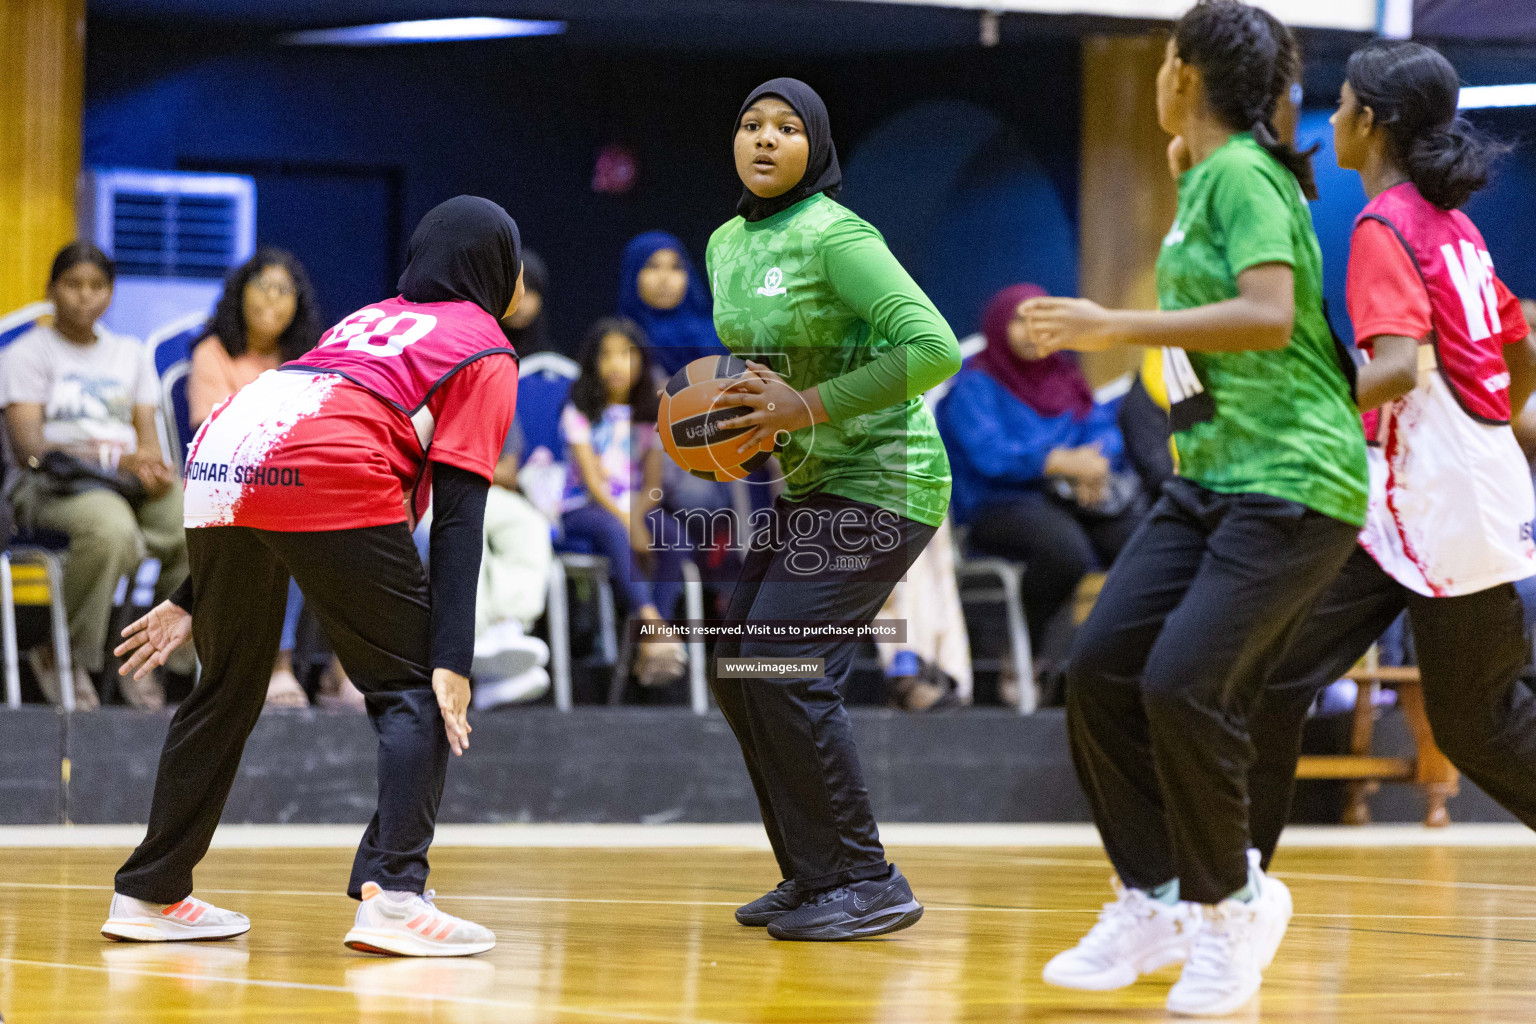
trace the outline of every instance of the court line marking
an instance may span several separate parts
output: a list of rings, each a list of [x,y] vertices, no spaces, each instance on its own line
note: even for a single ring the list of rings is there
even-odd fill
[[[1340,925],[1314,925],[1313,929],[1323,931],[1344,931],[1361,933],[1440,938],[1479,941],[1490,941],[1523,944],[1536,944],[1536,938],[1522,938],[1506,936],[1454,934],[1446,933],[1429,933],[1405,930],[1346,926]]]
[[[658,906],[695,907],[738,907],[741,899],[723,901],[602,898],[551,896],[473,895],[438,894],[435,899],[445,901]],[[349,900],[344,892],[325,892],[301,890],[255,890],[199,887],[196,892],[205,895],[268,896]],[[938,911],[1058,914],[1096,914],[1097,910],[1066,908],[1044,908],[924,904],[925,910]],[[114,887],[105,885],[0,881],[0,889],[31,889],[111,892]]]
[[[595,824],[511,823],[503,824],[439,824],[434,847],[696,848],[711,847],[768,850],[762,827],[755,823],[701,824]],[[1432,830],[1417,824],[1350,826],[1293,826],[1285,831],[1283,842],[1285,848],[1476,847],[1536,847],[1536,833],[1519,824],[1468,823]],[[890,823],[881,826],[882,839],[894,847],[1015,848],[1049,847],[1096,850],[1102,845],[1092,824],[1011,823]],[[356,847],[364,826],[360,823],[341,825],[222,825],[213,838],[214,849]],[[143,824],[118,825],[28,825],[0,827],[0,847],[134,847],[144,836]]]
[[[417,1000],[540,1012],[659,1024],[676,1024],[676,1015],[661,1016],[620,1010],[599,1010],[590,1008],[437,993],[396,991],[278,980],[222,977],[214,974],[157,971],[121,966],[78,964],[5,957],[0,957],[0,962],[14,966],[126,974],[175,980],[215,982],[253,987],[333,993],[361,998],[389,997],[405,1000]],[[697,1024],[729,1024],[716,1019],[689,1018]],[[391,962],[384,960],[359,960],[358,964]]]
[[[1375,876],[1283,871],[1274,871],[1273,875],[1283,879],[1361,884],[1369,883],[1399,886],[1432,887],[1487,891],[1536,893],[1536,885],[1426,879],[1394,878]]]
[[[436,898],[445,901],[509,903],[701,907],[737,907],[741,900],[685,900],[496,895],[462,895],[444,894]],[[1292,918],[1351,920],[1461,920],[1536,922],[1536,915],[1496,915],[1474,914],[1422,915],[1379,913],[1312,913],[1296,912]],[[1046,908],[986,905],[924,904],[925,910],[945,912],[1085,915],[1099,912],[1090,908]],[[265,896],[349,900],[345,893],[304,890],[257,890],[199,887],[196,892],[203,895]],[[0,881],[0,889],[62,890],[111,892],[114,887],[97,884]],[[1362,878],[1361,881],[1385,881],[1395,884],[1411,880]],[[1483,883],[1424,883],[1454,886],[1481,886]],[[1338,876],[1349,880],[1354,876]]]

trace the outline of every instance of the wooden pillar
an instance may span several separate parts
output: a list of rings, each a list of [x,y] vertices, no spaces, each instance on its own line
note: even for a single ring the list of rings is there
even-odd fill
[[[74,237],[76,184],[81,162],[85,14],[86,0],[0,0],[0,314],[44,297],[48,266],[57,250]]]
[[[1176,214],[1177,192],[1165,161],[1169,137],[1157,126],[1154,82],[1165,51],[1166,35],[1089,37],[1083,41],[1082,125],[1079,215],[1080,241],[1080,289],[1083,296],[1113,308],[1155,308],[1157,304],[1154,273],[1159,248]],[[1141,350],[1119,349],[1111,352],[1086,354],[1082,364],[1096,386],[1137,367]]]

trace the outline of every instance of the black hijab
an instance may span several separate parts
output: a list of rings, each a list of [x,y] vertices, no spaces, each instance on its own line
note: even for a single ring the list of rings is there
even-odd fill
[[[749,222],[758,221],[778,213],[818,193],[835,197],[842,181],[840,166],[830,130],[829,116],[821,98],[811,87],[796,79],[784,77],[771,80],[754,89],[740,108],[736,122],[738,130],[743,115],[760,98],[770,95],[780,98],[794,109],[804,123],[809,143],[809,153],[805,173],[800,182],[782,195],[767,199],[759,197],[744,187],[736,211]]]
[[[403,299],[414,302],[471,301],[499,320],[504,315],[514,295],[521,268],[520,239],[516,223],[499,205],[484,198],[461,195],[436,206],[421,219],[408,244],[406,267],[397,284]]]

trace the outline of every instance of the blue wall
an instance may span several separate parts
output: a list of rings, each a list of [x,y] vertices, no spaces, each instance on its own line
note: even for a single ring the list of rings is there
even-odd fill
[[[505,205],[552,268],[551,312],[557,343],[575,345],[588,321],[611,310],[616,295],[618,255],[628,237],[653,227],[673,230],[700,260],[710,232],[732,214],[738,191],[729,151],[730,127],[742,95],[766,77],[791,73],[814,83],[826,98],[845,165],[845,201],[881,228],[960,334],[976,329],[982,290],[1035,275],[1066,291],[1075,285],[1078,47],[1070,38],[993,49],[769,61],[583,50],[554,39],[346,50],[289,48],[191,35],[167,37],[96,24],[88,53],[85,164],[256,172],[261,241],[293,247],[312,266],[328,316],[338,317],[389,288],[412,224],[433,204],[462,191],[484,195]],[[976,147],[945,168],[925,162],[922,154],[945,132],[945,119],[919,120],[925,104],[963,111],[986,128]],[[599,195],[590,189],[595,155],[610,142],[630,146],[640,164],[637,186],[626,196]]]
[[[844,202],[873,221],[961,335],[976,329],[980,308],[996,287],[1031,279],[1056,292],[1075,292],[1080,67],[1074,38],[1042,39],[992,49],[768,60],[583,49],[555,39],[353,50],[277,48],[260,40],[152,32],[96,21],[89,36],[85,163],[170,168],[230,167],[257,173],[262,240],[292,246],[313,266],[328,315],[339,316],[391,286],[410,227],[429,206],[460,191],[486,195],[506,205],[551,265],[554,289],[550,306],[558,343],[574,346],[587,322],[610,309],[617,289],[617,255],[631,235],[657,226],[678,232],[699,260],[712,229],[731,214],[737,191],[726,140],[740,96],[772,74],[795,74],[815,84],[827,99],[845,170]],[[1499,272],[1518,294],[1536,296],[1536,153],[1527,145],[1507,160],[1494,185],[1467,207],[1489,241]],[[1351,335],[1342,294],[1350,225],[1365,201],[1357,176],[1334,165],[1326,109],[1304,113],[1301,139],[1324,143],[1316,162],[1322,196],[1312,209],[1325,256],[1327,294],[1339,333]],[[631,147],[639,159],[639,183],[626,197],[601,196],[590,189],[594,156],[614,141]],[[1536,136],[1536,110],[1476,113],[1476,121],[1507,139]],[[1508,80],[1516,72],[1480,52],[1451,54],[1469,81]],[[1330,57],[1308,67],[1309,88],[1319,101],[1336,89],[1340,61]]]

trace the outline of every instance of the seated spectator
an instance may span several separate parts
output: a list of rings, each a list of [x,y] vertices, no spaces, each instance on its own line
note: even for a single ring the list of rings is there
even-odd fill
[[[713,327],[711,296],[704,280],[693,267],[680,240],[667,232],[651,231],[633,238],[623,253],[619,305],[621,315],[639,324],[647,340],[650,357],[657,370],[658,387],[694,358],[728,353]],[[722,531],[707,525],[717,522],[716,517],[690,514],[729,511],[734,518],[734,505],[731,485],[694,476],[669,459],[662,459],[662,504],[684,522],[689,550],[707,582],[733,582],[739,574],[738,557]],[[765,485],[770,475],[764,466],[750,478],[756,486]],[[739,522],[731,534],[741,535]]]
[[[1117,422],[1123,438],[1127,461],[1139,475],[1144,493],[1150,498],[1160,493],[1164,482],[1175,475],[1171,437],[1171,426],[1162,376],[1162,349],[1147,349],[1140,369],[1120,404]]]
[[[213,409],[265,372],[297,358],[312,349],[322,333],[316,296],[304,267],[292,254],[275,247],[263,247],[226,277],[224,290],[201,339],[193,347],[188,384],[189,414],[194,428],[207,419]],[[290,585],[289,608],[266,699],[269,707],[306,707],[309,698],[294,671],[293,656],[304,601],[296,586]],[[333,656],[322,674],[321,693],[324,703],[361,710],[364,700]]]
[[[112,261],[93,244],[76,241],[59,252],[51,268],[47,295],[56,307],[53,323],[38,325],[12,343],[4,365],[7,422],[17,458],[25,467],[12,496],[18,523],[25,529],[57,530],[70,538],[62,581],[71,643],[73,678],[60,681],[50,648],[40,648],[28,654],[35,676],[49,700],[58,703],[65,685],[73,687],[77,708],[94,708],[100,702],[90,674],[103,670],[114,593],[121,577],[134,574],[146,556],[161,561],[155,601],[170,595],[189,573],[182,524],[182,491],[175,473],[162,456],[156,424],[159,383],[139,341],[110,332],[98,322],[112,300],[115,271]],[[125,677],[118,685],[127,703],[154,709],[164,703],[161,681],[152,674],[140,682]],[[167,666],[174,671],[192,670],[190,645]]]
[[[680,240],[667,232],[651,231],[633,238],[623,252],[619,301],[619,314],[639,324],[653,360],[665,379],[697,357],[727,353],[714,328],[709,289],[693,267]]]
[[[473,707],[482,709],[537,700],[548,691],[551,682],[546,668],[550,652],[545,642],[527,633],[545,610],[553,554],[550,522],[519,490],[518,474],[523,446],[520,426],[513,421],[486,500],[484,540],[477,593]],[[523,251],[526,275],[527,250]]]
[[[613,581],[626,599],[630,615],[655,624],[672,615],[681,592],[682,555],[679,523],[657,506],[663,457],[654,429],[658,401],[643,333],[633,321],[609,318],[598,321],[590,331],[579,360],[581,375],[573,384],[559,423],[569,465],[562,520],[567,541],[583,541],[608,560]],[[634,670],[642,685],[665,685],[682,676],[686,661],[681,644],[672,640],[640,644]],[[655,543],[658,534],[666,543]]]
[[[524,290],[524,297],[510,317],[501,321],[503,331],[514,350],[521,357],[544,351],[563,351],[553,343],[550,337],[545,305],[549,284],[547,267],[541,257],[533,250],[525,247],[522,251]]]
[[[946,519],[891,593],[875,618],[905,621],[906,635],[905,643],[876,643],[876,651],[886,678],[890,702],[907,711],[938,709],[972,702],[973,682],[970,644],[956,576],[952,532]]]
[[[210,322],[192,352],[187,392],[193,428],[205,421],[212,409],[267,370],[275,369],[313,349],[322,332],[316,298],[304,267],[289,253],[278,248],[260,247],[250,260],[230,272]]]
[[[966,362],[939,408],[938,422],[950,459],[953,478],[952,510],[956,523],[969,528],[968,543],[975,551],[1024,563],[1023,598],[1034,650],[1040,652],[1049,623],[1070,599],[1082,577],[1097,565],[1107,569],[1131,535],[1146,504],[1138,479],[1127,463],[1116,418],[1119,402],[1098,403],[1071,353],[1039,354],[1033,347],[1016,312],[1023,299],[1044,294],[1037,286],[1025,284],[1004,289],[989,302],[983,322],[987,348]]]

